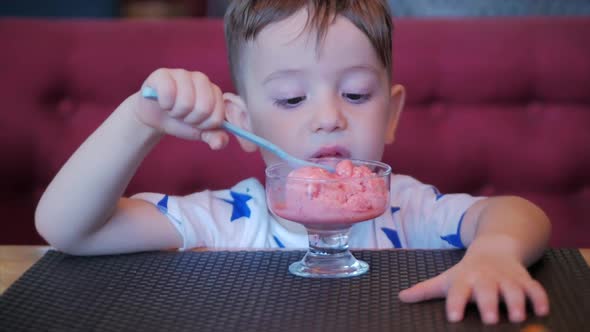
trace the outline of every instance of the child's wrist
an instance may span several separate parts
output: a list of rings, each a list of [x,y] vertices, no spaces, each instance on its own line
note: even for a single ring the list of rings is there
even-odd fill
[[[524,260],[522,249],[519,242],[512,236],[504,234],[492,234],[476,237],[471,243],[467,250],[466,256],[493,255],[516,258],[522,263]]]
[[[158,140],[165,135],[163,132],[143,122],[138,116],[139,100],[140,96],[136,93],[128,98],[119,106],[119,110],[123,115],[125,122],[131,127],[130,132],[135,134],[138,138],[142,138],[149,141]]]

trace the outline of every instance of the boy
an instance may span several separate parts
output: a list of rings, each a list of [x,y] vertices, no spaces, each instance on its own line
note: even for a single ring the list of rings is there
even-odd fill
[[[263,186],[255,179],[244,180],[228,190],[215,192],[207,191],[181,197],[146,193],[127,198],[121,196],[139,164],[164,134],[206,142],[212,149],[222,149],[230,137],[219,128],[223,119],[268,139],[299,158],[335,156],[380,161],[385,145],[392,142],[406,93],[401,85],[391,85],[391,19],[384,0],[356,1],[265,1],[241,0],[232,3],[226,16],[226,32],[232,76],[239,94],[224,93],[203,74],[176,69],[158,69],[142,85],[157,91],[158,102],[143,99],[140,92],[130,95],[81,146],[62,168],[45,192],[36,211],[36,228],[52,246],[72,254],[91,255],[201,246],[220,247],[278,247],[303,248],[307,246],[306,232],[299,225],[270,215],[266,206]],[[525,301],[531,299],[536,315],[547,315],[549,308],[547,296],[541,285],[530,277],[525,267],[541,256],[550,235],[550,223],[542,211],[529,202],[517,197],[476,198],[466,195],[441,195],[433,188],[404,175],[392,175],[392,209],[381,217],[353,226],[350,245],[359,248],[432,248],[469,247],[463,259],[445,273],[400,292],[401,301],[414,302],[446,296],[448,320],[461,321],[467,300],[476,301],[484,323],[497,323],[499,297],[505,301],[512,322],[525,320]],[[277,161],[274,155],[260,151],[268,166]],[[257,146],[240,139],[242,149],[253,152]]]

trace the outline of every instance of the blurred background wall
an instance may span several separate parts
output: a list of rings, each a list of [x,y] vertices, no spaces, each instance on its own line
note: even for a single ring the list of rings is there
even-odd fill
[[[107,18],[130,17],[177,17],[198,16],[221,17],[230,0],[0,0],[0,16],[75,18]],[[402,17],[467,16],[514,16],[531,15],[550,16],[554,15],[569,16],[590,15],[590,0],[389,0],[394,16]]]

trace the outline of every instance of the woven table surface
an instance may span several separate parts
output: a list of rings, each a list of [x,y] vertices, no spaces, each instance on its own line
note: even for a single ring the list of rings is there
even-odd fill
[[[577,249],[550,249],[530,270],[549,292],[552,313],[546,318],[536,318],[529,307],[528,320],[521,324],[509,324],[503,307],[501,323],[491,327],[482,325],[475,305],[469,305],[463,323],[450,323],[446,321],[444,300],[435,300],[417,304],[405,304],[398,301],[397,292],[418,282],[437,275],[460,260],[465,251],[453,250],[404,250],[354,251],[355,256],[368,262],[371,270],[364,276],[345,279],[309,279],[292,276],[288,272],[288,265],[304,256],[302,251],[219,251],[197,252],[150,252],[112,256],[78,257],[50,251],[9,288],[0,298],[0,331],[515,331],[541,326],[551,331],[590,331],[590,270]]]

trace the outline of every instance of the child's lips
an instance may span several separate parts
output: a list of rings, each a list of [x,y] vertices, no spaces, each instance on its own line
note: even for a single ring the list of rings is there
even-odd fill
[[[330,146],[328,147],[323,147],[311,155],[311,158],[328,158],[332,157],[341,158],[350,158],[351,154],[349,150],[341,146]]]

